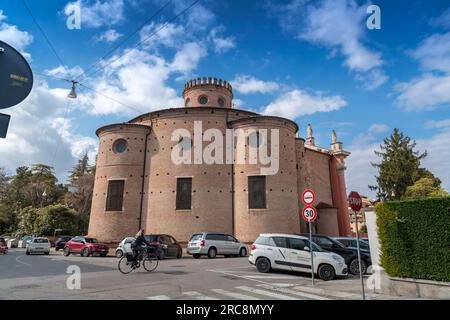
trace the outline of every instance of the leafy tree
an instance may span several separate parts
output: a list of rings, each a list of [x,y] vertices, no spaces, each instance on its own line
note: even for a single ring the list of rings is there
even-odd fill
[[[445,196],[449,194],[439,185],[441,184],[436,182],[441,180],[437,179],[434,179],[430,177],[423,177],[415,182],[413,185],[408,187],[403,198],[406,199],[415,199],[431,197]]]
[[[5,169],[0,167],[0,201],[4,199],[6,196],[8,185],[10,179],[7,175]]]
[[[37,228],[39,217],[39,213],[40,215],[39,209],[28,206],[30,207],[23,208],[20,212],[18,216],[18,222],[16,234],[18,237],[26,235],[31,235],[38,234],[38,226]]]
[[[54,234],[55,229],[62,229],[64,233],[69,234],[77,234],[79,230],[79,220],[74,211],[66,206],[62,205],[54,205],[43,208],[36,222],[35,230],[41,235],[45,235],[49,236]]]
[[[372,163],[372,166],[378,169],[379,174],[376,178],[377,185],[368,187],[377,192],[378,200],[398,200],[402,198],[405,193],[407,188],[415,183],[419,179],[421,174],[424,174],[424,171],[420,169],[420,161],[428,154],[425,152],[421,154],[413,149],[416,147],[416,142],[411,140],[411,138],[405,135],[395,128],[392,134],[389,138],[385,138],[382,145],[380,145],[380,151],[375,151],[375,154],[381,158],[381,163]]]

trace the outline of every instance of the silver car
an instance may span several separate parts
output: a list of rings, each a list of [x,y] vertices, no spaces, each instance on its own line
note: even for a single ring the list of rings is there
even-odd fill
[[[133,252],[131,246],[135,239],[134,237],[126,237],[126,238],[122,240],[116,249],[115,254],[117,258],[121,258],[123,255],[124,254]]]
[[[222,233],[204,232],[200,232],[192,235],[187,247],[187,253],[193,255],[194,258],[198,258],[203,255],[207,255],[209,259],[210,258],[214,258],[218,255],[224,255],[225,257],[232,256],[239,256],[243,257],[247,256],[248,250],[247,245],[238,241],[237,239],[230,235]]]

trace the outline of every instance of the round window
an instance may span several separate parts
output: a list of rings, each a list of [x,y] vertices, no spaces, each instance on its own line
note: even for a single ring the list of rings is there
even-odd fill
[[[190,107],[191,106],[191,102],[190,98],[187,98],[185,102],[185,107]]]
[[[203,105],[208,103],[208,97],[206,96],[200,96],[198,100],[200,104],[201,104]]]
[[[218,99],[218,102],[219,106],[224,107],[225,103],[225,99],[221,97]]]
[[[113,145],[113,151],[116,153],[122,153],[126,151],[127,149],[127,144],[126,140],[122,139],[119,139],[115,141]]]

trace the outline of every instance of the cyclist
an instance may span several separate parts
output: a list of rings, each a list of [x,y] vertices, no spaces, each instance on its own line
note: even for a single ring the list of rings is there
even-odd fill
[[[143,257],[143,252],[147,251],[147,246],[151,248],[151,244],[144,238],[145,231],[146,230],[143,229],[139,230],[135,237],[136,239],[133,246],[134,259],[136,262],[139,256]]]

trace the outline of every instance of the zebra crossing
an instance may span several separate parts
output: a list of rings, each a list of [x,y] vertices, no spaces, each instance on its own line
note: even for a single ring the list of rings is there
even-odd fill
[[[200,292],[194,291],[186,291],[176,296],[160,295],[146,297],[149,300],[170,300],[174,299],[189,300],[273,300],[328,300],[333,299],[352,298],[348,296],[345,297],[337,295],[333,297],[321,295],[317,293],[314,293],[314,288],[308,288],[301,286],[270,285],[266,284],[257,284],[254,286],[237,286],[227,290],[223,289],[215,288]]]

